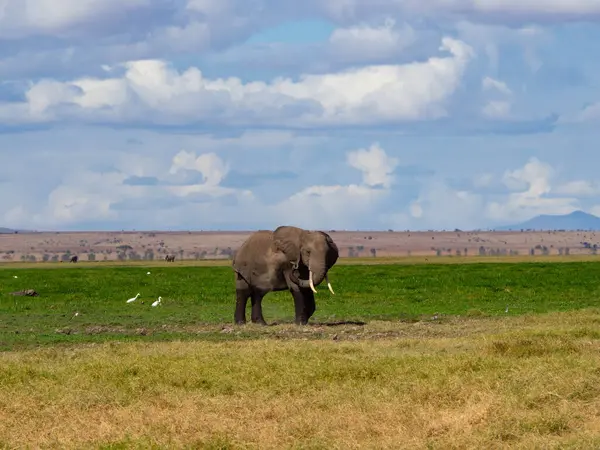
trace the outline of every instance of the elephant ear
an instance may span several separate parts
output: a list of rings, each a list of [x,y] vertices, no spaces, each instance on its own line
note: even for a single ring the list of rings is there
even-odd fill
[[[290,261],[298,261],[300,258],[300,243],[303,230],[299,228],[290,226],[279,226],[273,233],[274,247],[278,250],[283,252]]]
[[[334,244],[333,240],[329,234],[325,232],[321,231],[318,232],[322,235],[323,235],[328,245],[330,245],[330,246]]]
[[[326,237],[326,242],[328,243],[329,247],[333,249],[337,252],[338,251],[338,247],[337,246],[329,234],[325,233],[324,233]]]
[[[331,237],[328,233],[322,231],[318,231],[324,238],[329,247],[333,248],[333,249],[337,250],[337,246]]]

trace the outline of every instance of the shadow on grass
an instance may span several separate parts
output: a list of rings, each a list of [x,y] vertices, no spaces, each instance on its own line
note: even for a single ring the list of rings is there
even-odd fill
[[[361,321],[357,321],[349,320],[345,321],[341,321],[327,322],[309,322],[306,326],[310,326],[317,327],[326,326],[330,327],[348,325],[352,325],[363,326],[367,325],[367,322]],[[293,320],[284,321],[280,320],[278,321],[274,321],[267,324],[267,326],[290,325],[295,325]]]

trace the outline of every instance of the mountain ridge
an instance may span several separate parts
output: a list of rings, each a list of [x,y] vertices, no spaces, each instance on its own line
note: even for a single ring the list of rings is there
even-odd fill
[[[580,210],[577,210],[567,214],[557,215],[546,214],[537,216],[518,224],[495,227],[494,231],[503,231],[534,230],[552,231],[563,230],[567,231],[588,230],[600,230],[600,218],[594,215]]]

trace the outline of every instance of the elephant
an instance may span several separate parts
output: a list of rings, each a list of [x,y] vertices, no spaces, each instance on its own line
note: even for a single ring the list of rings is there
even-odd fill
[[[331,293],[335,295],[327,274],[339,257],[338,248],[331,237],[325,232],[308,230],[294,226],[284,225],[273,230],[258,230],[248,237],[239,248],[234,256],[232,264],[235,275],[236,301],[234,320],[238,325],[247,323],[245,312],[248,298],[252,299],[251,321],[266,326],[262,311],[262,299],[269,292],[289,290],[294,300],[295,310],[295,325],[306,325],[316,309],[314,294],[318,291],[314,288],[325,279]]]
[[[165,261],[170,262],[174,262],[175,260],[175,255],[166,255],[165,257]]]
[[[71,257],[70,260],[71,263],[77,263],[78,261],[78,257],[79,256],[75,255]]]

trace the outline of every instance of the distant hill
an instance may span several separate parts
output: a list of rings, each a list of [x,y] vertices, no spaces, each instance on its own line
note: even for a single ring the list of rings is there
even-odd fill
[[[14,233],[16,231],[8,228],[7,228],[0,227],[0,234]]]
[[[594,215],[586,213],[582,211],[576,211],[565,215],[540,215],[533,218],[522,223],[508,226],[496,227],[495,230],[500,231],[506,231],[510,230],[517,231],[522,229],[526,230],[530,229],[535,230],[563,230],[567,231],[582,230],[600,230],[600,218]]]

